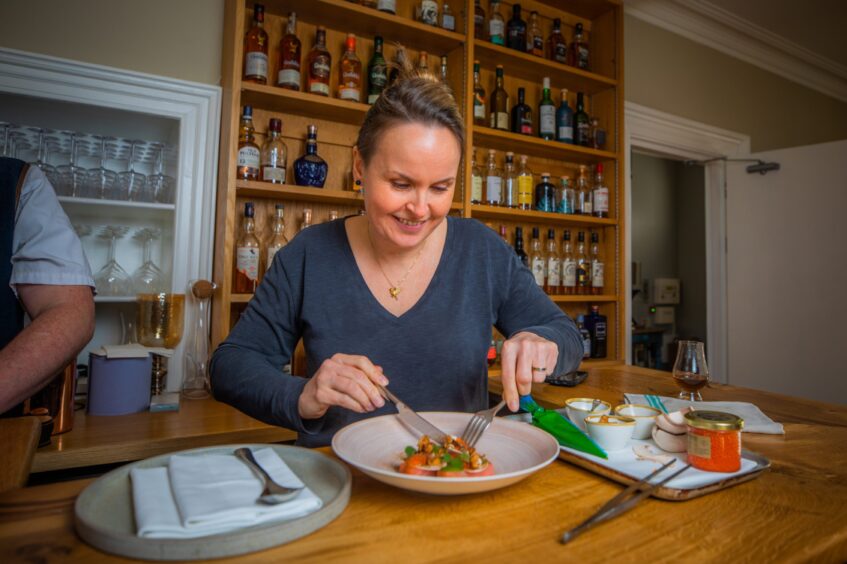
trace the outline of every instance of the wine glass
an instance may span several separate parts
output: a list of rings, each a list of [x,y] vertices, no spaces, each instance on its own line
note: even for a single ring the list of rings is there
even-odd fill
[[[675,363],[673,369],[673,378],[681,389],[679,398],[691,401],[702,401],[700,390],[708,384],[710,377],[709,369],[706,363],[703,342],[683,340],[678,342],[678,348]]]
[[[110,241],[108,259],[106,263],[95,276],[95,286],[99,294],[106,296],[126,296],[130,294],[131,281],[129,276],[126,272],[117,262],[115,257],[116,245],[116,240],[126,235],[129,227],[123,226],[114,226],[108,225],[103,228],[98,235],[99,237]]]
[[[100,139],[99,160],[99,168],[89,169],[85,175],[83,185],[84,197],[91,198],[106,199],[114,196],[117,178],[116,173],[105,168],[105,163],[107,156],[107,137],[101,135]]]
[[[164,290],[164,277],[162,272],[151,259],[151,243],[154,239],[158,239],[160,235],[160,230],[156,228],[143,228],[136,231],[133,237],[137,240],[142,242],[143,248],[143,262],[135,271],[132,276],[132,285],[135,293],[158,293]]]
[[[150,186],[150,191],[154,194],[155,202],[169,204],[174,203],[175,193],[175,182],[173,178],[164,174],[164,157],[165,149],[163,145],[159,145],[155,169],[155,173],[148,176],[147,181]]]
[[[146,176],[134,170],[136,155],[137,141],[132,141],[131,144],[128,162],[128,170],[118,174],[118,181],[119,191],[123,199],[138,201],[145,196],[141,193],[145,190]]]
[[[57,184],[57,168],[47,163],[47,155],[50,148],[49,146],[50,138],[45,137],[45,130],[42,128],[33,129],[33,131],[37,131],[37,159],[33,164],[41,169],[54,189]]]
[[[143,345],[149,347],[163,347],[169,349],[175,348],[181,340],[183,331],[185,294],[151,293],[137,295],[137,303],[139,342]],[[153,361],[151,389],[153,395],[159,394],[166,388],[167,363],[165,357],[159,354],[153,354]]]
[[[77,165],[81,144],[75,132],[70,132],[70,142],[69,163],[65,165],[61,165],[57,167],[57,194],[67,196],[80,197],[83,191],[83,183],[86,171],[85,169]]]

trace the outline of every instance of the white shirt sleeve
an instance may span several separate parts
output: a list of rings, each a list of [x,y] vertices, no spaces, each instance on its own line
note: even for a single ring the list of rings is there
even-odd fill
[[[16,294],[16,284],[67,285],[86,285],[94,288],[94,281],[80,241],[59,202],[52,187],[43,172],[37,166],[30,166],[25,178],[16,212],[12,251],[12,269],[10,285]]]

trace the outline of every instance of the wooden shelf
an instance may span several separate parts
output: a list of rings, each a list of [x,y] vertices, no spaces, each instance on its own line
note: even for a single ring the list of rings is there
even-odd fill
[[[571,66],[562,64],[554,61],[477,39],[474,43],[475,49],[475,58],[480,61],[482,68],[487,68],[493,71],[497,64],[503,65],[507,75],[538,83],[542,83],[542,78],[549,75],[554,89],[566,88],[574,92],[582,92],[589,95],[615,88],[617,84],[617,80]]]
[[[335,203],[349,205],[354,205],[363,203],[363,198],[359,193],[346,190],[339,190],[283,184],[273,184],[267,182],[238,180],[236,184],[238,196],[245,196],[257,198],[280,199],[292,199],[322,203]]]
[[[346,31],[361,36],[371,36],[380,35],[388,41],[397,41],[408,47],[427,50],[440,56],[462,46],[466,40],[464,34],[448,31],[438,27],[431,26],[403,17],[393,15],[343,0],[264,0],[266,12],[286,16],[291,11],[296,11],[300,20]]]
[[[530,154],[535,157],[540,157],[590,165],[618,159],[618,155],[613,152],[584,147],[576,145],[543,139],[538,137],[513,133],[482,126],[472,125],[472,132],[473,146],[489,148],[501,151],[511,151],[517,154]]]
[[[370,106],[366,104],[285,89],[278,87],[246,82],[242,82],[241,87],[241,104],[283,113],[292,113],[305,116],[356,125],[361,125]]]
[[[232,303],[245,304],[249,302],[253,298],[253,294],[243,294],[233,293],[229,295],[229,301]]]
[[[617,220],[609,218],[598,218],[587,216],[535,211],[483,205],[471,205],[471,217],[482,219],[497,219],[553,224],[585,226],[587,227],[617,225]]]
[[[592,20],[623,5],[622,0],[535,0],[536,2],[548,5],[556,9],[566,11],[577,16]]]

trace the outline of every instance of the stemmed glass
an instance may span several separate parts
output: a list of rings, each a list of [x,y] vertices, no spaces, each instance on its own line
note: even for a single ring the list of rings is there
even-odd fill
[[[147,181],[151,188],[150,189],[155,195],[155,202],[170,204],[174,202],[175,194],[175,182],[173,178],[164,174],[164,157],[165,149],[163,145],[159,145],[157,158],[155,168],[155,173],[148,176]]]
[[[66,196],[79,197],[83,191],[83,183],[86,172],[84,168],[77,166],[79,154],[80,143],[75,132],[70,132],[70,144],[69,163],[65,165],[61,165],[57,167],[57,194]]]
[[[130,295],[131,282],[129,276],[126,272],[117,262],[115,258],[116,245],[117,239],[125,236],[128,230],[127,226],[114,226],[108,225],[103,228],[98,235],[101,238],[110,240],[108,259],[107,263],[101,268],[95,276],[95,285],[98,293],[104,296],[125,296]]]
[[[107,145],[107,137],[103,136],[100,139],[99,162],[99,168],[89,169],[85,175],[83,187],[84,191],[84,197],[104,199],[114,197],[117,177],[116,173],[105,168],[105,161],[107,157],[106,147]]]
[[[138,200],[138,195],[145,190],[146,176],[135,171],[134,168],[136,153],[137,141],[132,141],[130,151],[128,162],[128,170],[118,174],[118,183],[121,199]]]
[[[161,271],[151,259],[151,241],[160,237],[160,230],[155,228],[141,228],[133,235],[134,239],[142,242],[143,248],[143,263],[135,271],[132,276],[132,285],[135,293],[158,293],[164,291],[163,282],[163,274]]]
[[[40,168],[47,178],[51,185],[55,187],[57,183],[57,169],[47,163],[47,154],[49,150],[49,146],[48,145],[49,139],[45,137],[45,131],[43,128],[33,129],[33,131],[38,131],[37,154],[37,159],[34,165]]]
[[[709,369],[706,363],[703,343],[698,341],[679,341],[675,363],[673,369],[673,377],[677,384],[682,389],[678,398],[693,401],[703,401],[699,390],[708,384],[710,377]]]

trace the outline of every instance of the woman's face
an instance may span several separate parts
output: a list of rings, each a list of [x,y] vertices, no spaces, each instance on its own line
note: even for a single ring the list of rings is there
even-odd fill
[[[373,235],[399,249],[414,249],[433,232],[450,210],[460,162],[460,146],[454,135],[444,126],[430,126],[417,123],[405,123],[389,127],[382,133],[370,162],[366,168],[358,152],[354,151],[354,175],[362,181],[367,212]]]

